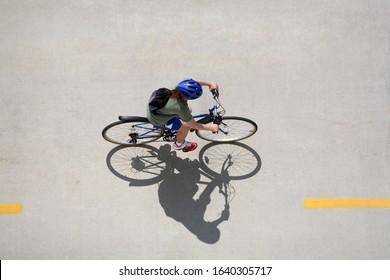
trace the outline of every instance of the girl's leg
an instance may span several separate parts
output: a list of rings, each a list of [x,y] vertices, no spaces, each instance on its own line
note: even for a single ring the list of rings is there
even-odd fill
[[[176,138],[176,142],[180,143],[184,143],[187,136],[189,132],[190,128],[186,123],[181,122],[181,126],[179,130],[177,131]],[[192,112],[192,107],[188,105],[190,112]]]
[[[182,123],[181,127],[180,128],[177,132],[176,137],[176,142],[180,143],[184,143],[187,136],[189,132],[190,128],[186,123]]]
[[[187,143],[186,138],[190,130],[190,126],[186,123],[181,122],[181,120],[177,117],[175,117],[169,121],[165,126],[166,129],[172,130],[176,131],[176,140],[174,144],[173,145],[173,149],[176,150],[181,150],[185,152],[191,151],[196,149],[197,147],[197,143],[193,142],[188,142]]]

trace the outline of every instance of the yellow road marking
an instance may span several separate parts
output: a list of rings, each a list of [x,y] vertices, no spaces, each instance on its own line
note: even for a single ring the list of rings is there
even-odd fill
[[[22,204],[0,204],[0,214],[17,214],[22,212]]]
[[[307,208],[390,208],[390,198],[305,198],[304,201],[304,207]]]

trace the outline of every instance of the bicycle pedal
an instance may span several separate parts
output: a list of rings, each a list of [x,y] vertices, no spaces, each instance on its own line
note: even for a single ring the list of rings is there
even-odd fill
[[[163,136],[163,140],[169,142],[175,141],[176,140],[176,136],[173,134],[171,135],[169,135]]]

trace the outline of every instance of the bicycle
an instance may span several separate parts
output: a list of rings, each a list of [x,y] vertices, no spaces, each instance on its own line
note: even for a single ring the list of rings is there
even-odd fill
[[[257,132],[257,124],[253,121],[247,118],[232,116],[225,116],[226,111],[221,104],[218,91],[212,89],[213,101],[213,105],[208,113],[195,115],[192,117],[200,123],[205,124],[212,122],[219,125],[219,131],[215,133],[204,130],[196,130],[195,132],[201,139],[209,141],[223,143],[243,140],[253,135]],[[105,127],[102,132],[103,138],[112,143],[127,146],[132,146],[139,145],[155,141],[162,137],[164,141],[175,141],[176,131],[167,130],[154,124],[150,123],[146,117],[134,116],[119,116],[119,121],[113,123]],[[195,131],[191,128],[191,132]]]

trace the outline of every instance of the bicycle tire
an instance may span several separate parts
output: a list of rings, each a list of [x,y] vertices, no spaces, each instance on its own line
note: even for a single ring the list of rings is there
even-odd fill
[[[160,150],[149,145],[138,145],[135,147],[129,147],[121,145],[111,150],[106,157],[106,165],[113,174],[121,179],[129,182],[131,186],[146,186],[155,184],[161,181],[167,167],[165,162],[159,158]]]
[[[209,141],[223,143],[243,140],[251,136],[257,132],[257,124],[253,121],[247,118],[231,116],[222,117],[222,121],[220,125],[220,131],[217,133],[212,133],[211,131],[203,130],[197,130],[196,133],[201,139]]]
[[[254,149],[240,142],[231,142],[229,143],[211,143],[203,147],[199,153],[199,158],[202,170],[213,176],[218,176],[222,174],[222,169],[225,168],[229,175],[229,179],[238,180],[248,179],[256,174],[260,171],[262,164],[261,158]],[[229,163],[227,165],[227,158]]]
[[[107,126],[103,129],[102,134],[103,138],[109,142],[125,146],[131,146],[140,145],[154,141],[160,138],[163,134],[162,130],[158,129],[154,130],[155,126],[146,119],[148,118],[140,117],[127,117],[125,121],[121,121],[115,122]]]

